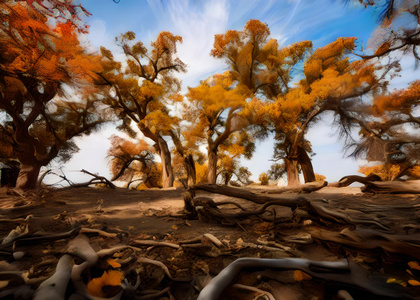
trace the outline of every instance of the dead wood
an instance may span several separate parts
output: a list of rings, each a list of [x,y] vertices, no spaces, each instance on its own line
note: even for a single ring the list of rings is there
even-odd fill
[[[244,211],[236,213],[227,213],[221,212],[216,203],[211,198],[205,197],[199,197],[200,208],[197,213],[205,220],[218,221],[224,224],[231,225],[235,225],[234,219],[246,218],[254,215],[258,216],[267,221],[275,221],[275,216],[271,219],[262,216],[266,211],[269,206],[276,205],[289,207],[294,210],[298,207],[307,211],[310,217],[315,220],[326,219],[338,223],[355,225],[359,224],[376,226],[385,230],[390,229],[385,225],[381,224],[378,220],[373,220],[367,215],[364,217],[353,217],[344,211],[338,211],[326,208],[322,203],[329,203],[323,200],[310,200],[304,197],[300,196],[288,199],[281,199],[254,193],[246,190],[235,188],[210,184],[204,185],[196,185],[191,189],[201,189],[211,192],[248,200],[254,202],[263,204],[261,207],[253,211]],[[189,200],[192,207],[195,207],[195,199]],[[256,202],[253,196],[258,200]]]
[[[196,190],[201,190],[209,192],[214,193],[220,194],[232,197],[240,198],[248,200],[258,204],[264,204],[271,201],[276,201],[279,205],[288,206],[286,207],[296,208],[300,199],[303,197],[299,196],[287,199],[280,199],[270,196],[245,190],[243,189],[214,184],[201,184],[199,185],[195,185],[189,189],[193,191]]]
[[[51,300],[64,299],[67,286],[70,279],[72,268],[73,263],[71,255],[63,255],[58,262],[55,273],[51,277],[46,280],[42,282],[36,291],[34,296],[34,300]]]
[[[373,174],[366,177],[354,175],[345,176],[341,178],[338,182],[338,187],[345,187],[350,185],[355,182],[358,182],[364,184],[368,184],[373,181],[381,181],[381,178],[377,175],[376,175]]]
[[[386,283],[386,278],[374,278],[370,272],[356,265],[346,261],[328,262],[320,262],[297,258],[272,259],[246,258],[242,258],[233,262],[210,281],[210,283],[199,293],[198,300],[207,300],[218,299],[223,293],[226,288],[231,285],[242,270],[249,268],[264,268],[282,270],[301,270],[316,278],[323,279],[332,282],[340,283],[351,286],[363,291],[367,294],[404,299],[412,299],[414,298],[398,288],[394,288]]]
[[[303,184],[300,185],[296,187],[284,187],[276,189],[264,190],[260,192],[262,193],[269,194],[273,194],[294,193],[310,193],[319,190],[328,185],[328,181],[316,181],[314,182],[310,182]]]
[[[420,180],[408,180],[406,181],[390,181],[374,182],[370,182],[366,184],[365,188],[362,189],[363,192],[386,193],[392,193],[396,194],[397,193],[416,194],[420,194]]]
[[[420,260],[420,237],[416,235],[389,234],[369,229],[356,228],[355,230],[343,229],[340,233],[319,228],[314,229],[308,229],[312,236],[317,239],[320,240],[332,242],[352,247],[358,249],[374,250],[380,248],[390,253],[407,255]]]

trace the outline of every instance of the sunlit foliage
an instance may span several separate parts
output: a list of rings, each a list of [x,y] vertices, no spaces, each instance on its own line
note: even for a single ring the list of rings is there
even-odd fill
[[[149,188],[162,186],[161,177],[161,172],[159,172],[159,164],[154,161],[154,157],[155,149],[143,140],[133,141],[114,135],[110,138],[111,142],[111,146],[108,152],[108,156],[110,157],[110,169],[113,176],[111,180],[118,180],[127,182],[128,187],[135,181],[138,185],[142,183]]]
[[[186,105],[184,118],[191,123],[190,128],[183,133],[184,137],[188,140],[207,145],[208,159],[208,179],[209,183],[215,183],[217,175],[217,167],[219,151],[224,151],[225,160],[224,165],[228,164],[227,160],[244,155],[249,156],[253,150],[252,146],[246,147],[246,144],[252,145],[252,141],[245,131],[250,122],[247,114],[244,109],[247,105],[247,100],[251,95],[248,89],[242,84],[234,84],[231,72],[226,72],[222,74],[217,74],[204,81],[197,87],[189,89],[187,96],[189,103]],[[231,139],[235,139],[234,143]]]
[[[16,158],[21,163],[22,169],[18,185],[23,188],[30,188],[34,187],[41,166],[45,166],[58,155],[67,160],[77,148],[70,140],[74,136],[90,132],[102,122],[106,112],[102,107],[102,113],[98,113],[99,104],[97,91],[91,87],[97,77],[95,73],[101,71],[98,57],[88,53],[80,44],[73,23],[57,23],[53,30],[46,24],[48,18],[25,4],[2,1],[0,5],[0,49],[2,53],[0,68],[0,109],[3,116],[1,126],[1,146],[7,154],[6,158]],[[68,95],[73,96],[71,101],[67,100]]]
[[[126,57],[126,67],[120,62],[116,60],[110,51],[102,46],[101,51],[104,58],[102,62],[104,70],[101,74],[104,80],[110,86],[110,95],[103,101],[112,107],[115,113],[122,122],[119,128],[134,138],[137,132],[130,126],[136,126],[145,137],[152,140],[162,163],[162,183],[164,187],[172,187],[174,180],[173,169],[171,163],[171,154],[164,136],[170,136],[179,121],[177,117],[172,115],[168,107],[177,98],[171,98],[180,88],[180,82],[173,76],[177,72],[184,72],[186,66],[176,55],[176,44],[183,39],[166,31],[160,33],[149,49],[140,41],[135,41],[135,34],[130,31],[116,38],[117,43],[122,49]]]

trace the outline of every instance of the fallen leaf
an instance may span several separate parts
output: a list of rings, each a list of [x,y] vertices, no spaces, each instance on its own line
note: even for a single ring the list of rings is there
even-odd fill
[[[406,272],[412,276],[414,276],[410,270],[408,269],[406,269]]]
[[[121,271],[113,270],[108,270],[110,271],[105,271],[102,276],[98,278],[94,278],[90,281],[88,282],[87,287],[88,293],[93,296],[98,297],[104,297],[106,296],[104,292],[103,291],[103,287],[108,286],[119,286],[121,283],[124,277],[123,273]]]
[[[121,267],[121,264],[120,264],[113,259],[112,258],[108,258],[107,261],[108,264],[114,268],[117,268]]]
[[[312,278],[311,276],[306,273],[299,270],[295,270],[294,273],[294,278],[296,281],[311,280]]]
[[[171,227],[175,230],[177,230],[179,228],[175,225],[174,225]]]
[[[420,266],[418,262],[414,261],[410,261],[408,264],[408,265],[411,269],[420,270]]]
[[[408,280],[408,283],[413,286],[420,286],[420,282],[416,280]]]

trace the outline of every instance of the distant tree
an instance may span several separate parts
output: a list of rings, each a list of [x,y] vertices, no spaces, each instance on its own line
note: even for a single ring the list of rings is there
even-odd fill
[[[16,187],[28,189],[35,188],[40,169],[58,156],[64,161],[70,158],[71,154],[78,149],[71,139],[76,136],[89,133],[102,123],[106,115],[106,110],[101,107],[96,90],[92,87],[97,77],[95,73],[101,71],[99,58],[86,52],[79,42],[74,26],[70,23],[58,23],[53,30],[47,24],[47,17],[27,6],[4,1],[0,2],[0,50],[2,54],[0,60],[0,112],[2,116],[0,124],[0,152],[3,158],[16,159],[20,162],[21,168]],[[71,94],[72,100],[67,100]]]
[[[253,174],[245,167],[241,166],[240,159],[243,156],[250,159],[255,147],[253,139],[246,130],[234,133],[226,142],[220,145],[218,153],[217,175],[216,177],[220,178],[219,181],[226,185],[235,177],[236,180],[243,184],[248,184],[251,182],[250,177]]]
[[[188,113],[184,117],[191,123],[190,130],[187,130],[183,133],[186,139],[193,140],[197,140],[207,145],[208,163],[208,183],[216,183],[218,156],[218,152],[221,146],[225,145],[225,150],[233,152],[236,155],[244,155],[250,157],[253,148],[246,148],[239,144],[235,145],[229,142],[229,138],[234,138],[234,134],[238,133],[245,137],[244,132],[249,124],[249,122],[246,108],[247,104],[246,100],[250,95],[247,89],[241,84],[234,86],[230,72],[226,72],[223,74],[217,74],[201,82],[200,86],[193,88],[189,88],[187,95],[189,103],[186,109]],[[237,139],[242,142],[251,144],[249,139]]]
[[[115,39],[125,54],[127,67],[115,60],[111,52],[105,48],[101,47],[101,52],[104,58],[103,63],[104,71],[100,74],[110,87],[109,96],[104,99],[104,103],[111,106],[122,123],[119,128],[135,138],[136,132],[131,128],[132,124],[138,128],[145,137],[152,140],[156,149],[156,153],[160,156],[162,168],[162,187],[172,187],[174,180],[174,174],[171,162],[171,154],[167,140],[178,123],[178,118],[170,114],[169,104],[173,103],[172,95],[180,90],[180,82],[173,76],[175,72],[185,72],[185,64],[176,57],[176,44],[183,39],[166,31],[161,32],[155,41],[151,43],[151,50],[147,49],[141,41],[136,42],[134,33],[130,31]]]
[[[118,180],[125,181],[128,185],[135,180],[139,181],[139,183],[144,183],[145,186],[149,188],[154,187],[162,187],[161,176],[158,163],[154,161],[154,148],[148,144],[143,140],[141,140],[137,143],[128,140],[118,136],[113,135],[110,139],[111,141],[111,146],[108,152],[108,156],[110,157],[110,168],[113,176],[111,181]],[[155,178],[157,174],[159,174],[159,178]]]
[[[264,172],[259,175],[259,180],[261,185],[268,185],[269,183],[269,179],[266,173]]]

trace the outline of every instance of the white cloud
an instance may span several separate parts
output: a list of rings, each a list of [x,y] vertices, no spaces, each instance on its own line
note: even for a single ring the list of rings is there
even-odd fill
[[[227,30],[229,6],[227,1],[221,0],[206,1],[203,6],[194,5],[192,1],[185,0],[183,1],[174,1],[169,3],[168,9],[170,20],[172,24],[171,31],[183,37],[183,43],[178,46],[178,57],[188,65],[187,73],[178,75],[183,82],[184,87],[197,85],[199,81],[204,79],[209,75],[222,70],[225,66],[224,62],[216,59],[210,56],[210,52],[213,46],[214,39],[214,35],[218,33],[223,33]]]

